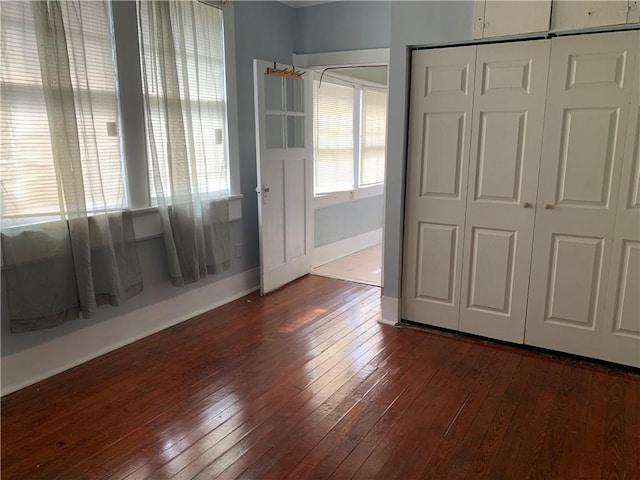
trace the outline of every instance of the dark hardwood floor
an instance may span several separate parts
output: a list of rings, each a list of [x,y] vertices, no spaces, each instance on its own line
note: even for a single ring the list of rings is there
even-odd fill
[[[253,294],[3,398],[2,403],[1,479],[230,479],[234,478],[275,479],[446,479],[640,479],[640,375],[521,349],[426,331],[380,325],[380,289],[310,275],[266,297]]]

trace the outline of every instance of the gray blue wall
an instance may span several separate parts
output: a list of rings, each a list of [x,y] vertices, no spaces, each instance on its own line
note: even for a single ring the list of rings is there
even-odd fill
[[[386,1],[340,1],[295,9],[295,53],[327,52],[389,47],[390,41],[390,6],[392,2]]]
[[[294,50],[294,34],[295,14],[294,9],[278,2],[268,1],[241,1],[235,3],[236,78],[238,104],[238,126],[241,192],[245,195],[242,201],[244,261],[246,270],[259,266],[259,248],[256,188],[257,184],[255,122],[253,87],[253,59],[269,60],[287,64],[291,63]]]
[[[24,365],[24,376],[28,377],[57,367],[41,355],[39,345],[45,350],[47,342],[69,339],[69,357],[73,357],[74,343],[82,342],[83,329],[100,322],[108,322],[117,317],[171,298],[176,298],[236,274],[256,268],[259,264],[257,206],[255,190],[256,182],[255,137],[253,101],[253,58],[273,59],[283,63],[291,63],[294,46],[294,9],[278,2],[270,1],[234,2],[237,94],[238,100],[238,120],[241,192],[245,195],[242,201],[242,219],[231,223],[231,245],[242,244],[241,258],[233,256],[231,270],[183,288],[172,287],[165,257],[163,239],[157,238],[138,242],[138,246],[145,288],[143,293],[135,297],[121,307],[101,307],[99,315],[89,320],[79,319],[55,328],[31,333],[10,334],[7,315],[3,308],[0,328],[2,357],[6,358],[21,351],[29,357],[28,365]],[[2,361],[2,385],[15,384],[22,373],[14,362]],[[135,26],[135,2],[115,2],[121,18],[132,20]],[[123,125],[141,129],[141,103],[137,103],[131,116],[123,119]],[[139,69],[137,51],[118,60],[131,63],[131,70]],[[130,95],[128,107],[137,93],[130,85],[120,85]],[[144,155],[144,146],[135,145],[129,154]],[[130,48],[136,50],[136,38],[130,38]],[[7,363],[13,366],[9,372],[5,367]],[[105,338],[105,345],[109,345],[109,340]],[[186,304],[185,311],[190,309]]]
[[[427,1],[423,2],[401,1],[393,1],[391,7],[391,30],[389,80],[386,186],[384,235],[383,296],[400,299],[400,287],[405,173],[407,128],[409,71],[410,67],[409,47],[413,46],[442,44],[472,39],[473,29],[474,6],[473,1]]]
[[[310,53],[383,48],[388,48],[390,44],[390,19],[391,1],[340,1],[295,9],[295,53]],[[383,220],[383,196],[347,202],[315,210],[315,248],[381,228]]]
[[[315,247],[319,247],[375,230],[382,228],[383,218],[383,209],[384,197],[381,195],[372,197],[351,201],[315,210]]]
[[[408,72],[409,68],[408,47],[415,45],[436,44],[472,39],[473,2],[440,1],[412,2],[340,2],[294,9],[274,1],[234,2],[235,17],[236,69],[241,193],[245,194],[242,203],[243,220],[232,223],[232,243],[243,245],[241,258],[232,258],[232,269],[228,272],[204,281],[206,285],[240,272],[251,270],[259,265],[257,210],[252,60],[258,58],[290,63],[292,53],[303,53],[385,47],[391,47],[389,96],[387,164],[385,209],[384,296],[400,298],[401,242],[404,186]],[[201,287],[203,282],[181,289],[171,287],[161,238],[138,242],[146,291],[121,308],[104,307],[96,319],[80,320],[54,329],[10,336],[6,322],[6,315],[2,314],[1,343],[3,357],[22,351],[27,352],[46,369],[47,358],[38,357],[39,346],[45,346],[51,340],[66,336],[82,341],[78,333],[94,322],[106,322],[125,312],[136,310]],[[361,208],[371,212],[381,204],[380,196],[319,210],[316,215],[318,223],[340,225],[343,233],[327,230],[317,232],[317,243],[331,242],[348,232],[356,234],[347,218],[363,217],[360,229],[378,225],[372,218],[365,222]],[[19,373],[12,370],[13,378]]]

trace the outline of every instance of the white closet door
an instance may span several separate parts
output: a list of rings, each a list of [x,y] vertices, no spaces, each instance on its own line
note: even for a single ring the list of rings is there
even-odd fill
[[[540,170],[530,287],[524,343],[597,358],[600,352],[601,336],[621,167],[637,41],[637,32],[621,32],[583,36],[553,38],[552,45],[543,145],[543,153]]]
[[[464,47],[418,51],[413,53],[405,224],[405,240],[402,303],[402,319],[454,329],[458,329],[460,282],[467,185],[470,127],[473,99],[476,47]]]
[[[640,367],[640,92],[640,45],[636,58],[634,87],[632,93],[622,172],[622,182],[620,188],[612,253],[601,355],[602,359],[633,366]],[[637,37],[640,43],[640,32]]]
[[[474,100],[462,281],[462,305],[460,313],[460,330],[507,341],[523,343],[536,200],[551,40],[478,46],[476,68],[477,76]]]

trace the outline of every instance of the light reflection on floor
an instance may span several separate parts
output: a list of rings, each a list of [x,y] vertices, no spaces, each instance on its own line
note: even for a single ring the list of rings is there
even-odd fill
[[[316,308],[310,310],[290,323],[280,326],[278,330],[280,334],[281,333],[291,333],[297,330],[306,324],[311,320],[326,312],[326,309],[320,309]]]
[[[321,266],[315,267],[312,271],[313,274],[377,286],[381,286],[382,245],[378,244]]]

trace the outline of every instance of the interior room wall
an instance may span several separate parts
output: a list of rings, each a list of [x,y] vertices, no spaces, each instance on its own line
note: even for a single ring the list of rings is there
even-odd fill
[[[21,334],[10,334],[6,312],[2,311],[1,333],[2,395],[142,337],[173,322],[180,321],[252,289],[257,285],[259,260],[257,210],[252,60],[256,58],[290,63],[292,53],[303,53],[391,47],[386,188],[384,295],[399,299],[400,289],[401,240],[405,153],[408,70],[407,47],[412,45],[435,44],[472,39],[473,2],[440,1],[414,2],[338,2],[295,9],[274,1],[233,1],[234,15],[240,170],[242,199],[242,219],[231,223],[232,252],[239,245],[239,257],[233,256],[231,270],[184,288],[171,287],[161,238],[141,240],[138,244],[146,291],[121,307],[102,307],[98,316],[90,320],[77,320],[53,329]],[[115,2],[122,5],[125,14],[135,16],[134,2]],[[358,210],[369,203],[383,202],[378,196],[361,204],[352,201],[350,209]],[[338,213],[328,210],[317,214],[321,222],[329,218],[338,218]],[[323,242],[336,237],[327,230],[318,240]]]
[[[259,267],[259,250],[257,200],[256,188],[257,184],[256,161],[255,118],[253,87],[253,59],[257,59],[291,64],[294,51],[295,9],[274,1],[234,1],[235,10],[236,82],[238,94],[238,122],[241,190],[244,195],[243,202],[243,253],[246,269]]]
[[[408,88],[410,76],[410,65],[409,46],[440,45],[453,42],[471,41],[473,32],[474,1],[420,1],[419,2],[405,1],[395,1],[391,3],[389,87],[389,104],[388,117],[386,187],[384,235],[383,296],[393,300],[396,307],[401,294],[400,286],[403,220],[408,104]],[[383,315],[385,302],[383,298]]]
[[[231,223],[232,259],[231,270],[183,288],[171,287],[162,238],[152,238],[139,241],[138,246],[144,282],[144,292],[120,307],[102,306],[98,315],[90,320],[77,319],[55,328],[28,333],[10,334],[3,288],[1,331],[1,392],[5,394],[61,371],[182,320],[246,293],[258,285],[258,234],[257,217],[254,113],[253,106],[253,58],[263,58],[290,64],[294,46],[294,9],[278,2],[270,1],[234,1],[236,69],[235,75],[237,89],[240,169],[242,200],[242,219]],[[115,2],[119,18],[136,18],[135,2]],[[128,61],[137,61],[137,54],[128,56]],[[239,257],[235,255],[235,245],[240,245]],[[130,47],[136,48],[135,38]]]
[[[392,1],[341,1],[295,8],[295,37],[294,46],[295,52],[300,54],[380,48],[388,48],[390,40],[390,8]],[[383,217],[383,195],[375,197],[349,201],[323,208],[317,208],[315,212],[315,248],[382,228]]]
[[[315,248],[320,247],[368,232],[382,228],[383,218],[383,195],[351,201],[315,210]]]
[[[340,1],[302,7],[295,9],[295,52],[300,54],[378,48],[385,48],[389,46],[390,34],[390,1]]]

